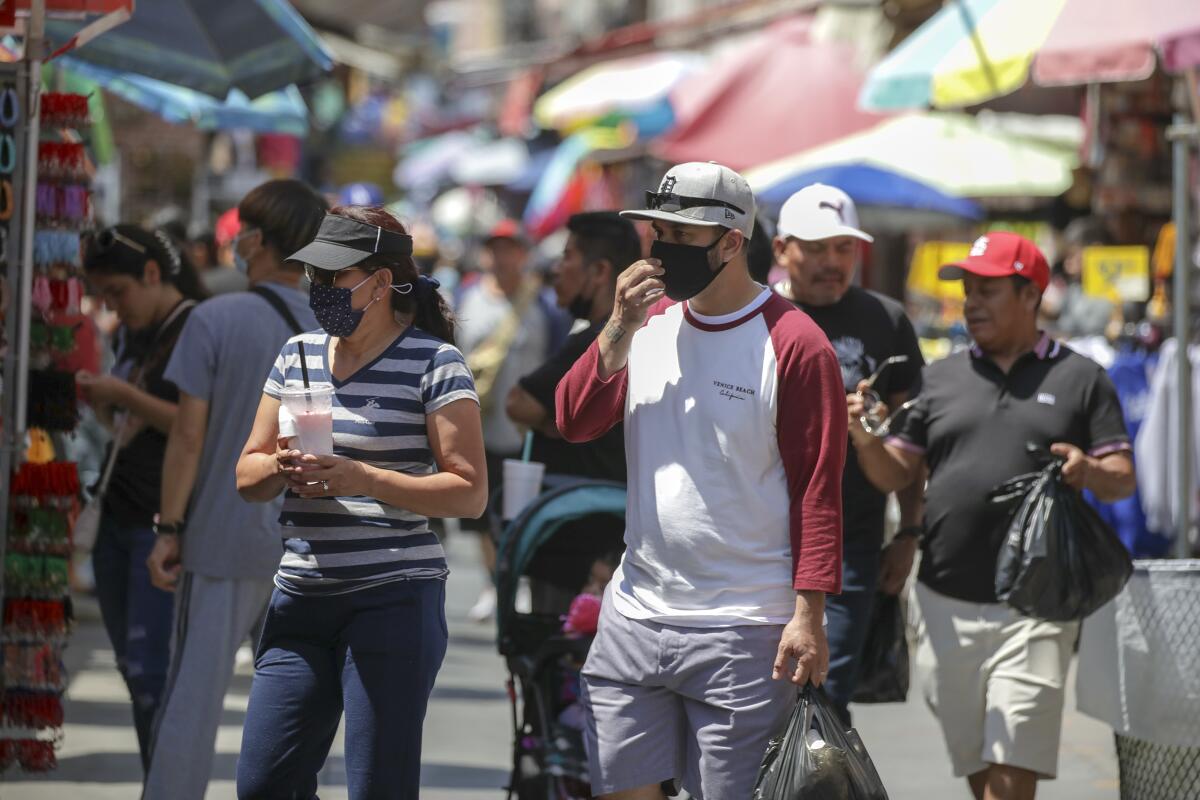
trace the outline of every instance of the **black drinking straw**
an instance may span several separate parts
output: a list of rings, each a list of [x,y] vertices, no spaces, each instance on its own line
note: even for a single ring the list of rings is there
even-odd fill
[[[302,340],[297,345],[299,352],[303,383],[306,388],[310,388],[310,383],[305,350]]]
[[[298,341],[297,345],[299,352],[303,383],[306,389],[311,389],[305,349],[302,341]],[[306,406],[306,410],[311,413],[311,394],[306,392],[305,396]]]

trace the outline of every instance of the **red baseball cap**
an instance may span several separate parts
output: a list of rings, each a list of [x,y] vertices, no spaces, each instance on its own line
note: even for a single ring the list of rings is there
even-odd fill
[[[1020,235],[1005,231],[986,232],[974,242],[967,259],[941,267],[938,274],[941,280],[959,280],[967,273],[985,277],[995,277],[1020,276],[1028,279],[1038,287],[1039,291],[1044,292],[1050,282],[1050,268],[1044,256],[1036,245]]]
[[[523,243],[527,241],[520,223],[512,219],[504,219],[497,223],[491,230],[485,240],[486,243],[499,239],[508,239]]]

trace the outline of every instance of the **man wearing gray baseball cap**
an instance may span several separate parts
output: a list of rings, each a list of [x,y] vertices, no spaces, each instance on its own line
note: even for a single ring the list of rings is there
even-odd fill
[[[893,596],[901,592],[911,570],[921,532],[923,481],[897,492],[901,513],[901,527],[890,543],[884,548],[886,493],[873,482],[869,466],[859,465],[859,449],[872,446],[887,407],[898,409],[917,391],[923,360],[916,335],[901,303],[853,284],[862,256],[863,244],[874,240],[861,229],[854,201],[838,187],[814,183],[793,194],[781,207],[774,246],[776,262],[789,276],[775,286],[777,291],[807,313],[829,338],[840,364],[846,398],[851,447],[847,455],[842,487],[843,499],[844,558],[842,592],[826,604],[831,665],[825,689],[848,726],[851,722],[848,707],[857,687],[863,650],[870,630],[877,590]]]
[[[672,168],[641,209],[621,213],[650,222],[656,235],[650,258],[634,263],[619,277],[612,314],[602,333],[559,384],[556,395],[558,429],[569,442],[591,441],[624,420],[628,474],[626,553],[605,594],[598,631],[582,674],[589,717],[586,733],[593,793],[616,800],[662,799],[662,784],[679,780],[693,796],[715,799],[749,797],[768,740],[789,712],[798,685],[823,682],[829,653],[822,625],[825,594],[839,592],[841,577],[841,478],[846,446],[845,396],[836,357],[818,326],[790,303],[749,278],[746,253],[755,211],[754,197],[742,176],[715,163],[687,163]]]

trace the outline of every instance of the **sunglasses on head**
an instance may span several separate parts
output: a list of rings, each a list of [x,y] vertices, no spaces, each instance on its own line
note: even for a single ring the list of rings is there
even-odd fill
[[[676,212],[684,209],[698,207],[717,207],[730,209],[740,214],[746,213],[743,209],[731,203],[716,199],[692,197],[666,192],[658,192],[646,190],[646,210],[659,210],[669,212]]]
[[[114,228],[107,228],[97,234],[94,238],[96,252],[103,255],[111,251],[119,244],[128,248],[143,256],[147,255],[147,250],[144,246],[120,233]]]

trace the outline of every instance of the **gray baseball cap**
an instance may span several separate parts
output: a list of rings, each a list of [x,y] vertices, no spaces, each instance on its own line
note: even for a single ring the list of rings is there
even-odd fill
[[[747,239],[751,238],[755,214],[755,199],[748,183],[740,174],[714,162],[688,162],[674,167],[666,173],[657,191],[646,191],[646,209],[622,210],[621,216],[632,219],[657,220],[679,224],[723,227],[740,230]]]

